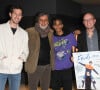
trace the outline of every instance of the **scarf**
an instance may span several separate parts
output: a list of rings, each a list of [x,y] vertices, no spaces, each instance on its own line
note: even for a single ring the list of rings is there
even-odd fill
[[[37,30],[42,38],[43,38],[47,37],[50,30],[50,27],[48,25],[47,28],[44,29],[40,28],[39,24],[37,22],[35,25],[36,32]]]

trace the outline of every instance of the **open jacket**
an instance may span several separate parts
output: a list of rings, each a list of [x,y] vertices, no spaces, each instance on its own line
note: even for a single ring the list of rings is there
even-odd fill
[[[34,27],[30,27],[32,28],[28,28],[26,31],[28,32],[29,38],[29,56],[27,62],[25,64],[25,70],[27,73],[31,73],[35,72],[35,71],[37,67],[39,55],[40,49],[40,36],[38,32],[36,31]],[[48,32],[48,37],[50,45],[50,50],[51,48],[50,53],[50,64],[53,70],[54,62],[54,55],[53,40],[53,32],[51,29],[49,33]]]
[[[78,37],[78,45],[77,43],[78,50],[79,52],[83,52],[88,51],[87,41],[86,34],[86,30],[82,31],[82,32]],[[97,29],[96,28],[97,32],[98,42],[99,51],[100,49],[100,31]]]
[[[23,65],[23,61],[24,63],[27,59],[28,53],[29,52],[28,49],[28,36],[27,32],[20,27],[18,26],[16,31],[14,35],[13,33],[10,26],[9,22],[6,23],[0,25],[0,73],[9,74],[14,74],[21,73],[21,72]]]

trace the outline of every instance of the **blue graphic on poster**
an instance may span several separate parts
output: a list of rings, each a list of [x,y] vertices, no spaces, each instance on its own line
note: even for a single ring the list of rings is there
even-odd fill
[[[89,89],[100,90],[100,84],[99,86],[100,82],[100,51],[92,51],[88,52],[79,52],[73,53],[74,65],[76,79],[77,89]]]

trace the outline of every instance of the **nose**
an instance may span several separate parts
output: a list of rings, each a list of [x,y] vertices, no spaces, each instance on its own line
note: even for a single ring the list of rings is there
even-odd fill
[[[91,22],[87,21],[87,25],[90,25],[90,23]]]
[[[41,24],[43,25],[41,26],[43,26],[47,25],[46,24],[45,20],[44,22],[43,20]]]

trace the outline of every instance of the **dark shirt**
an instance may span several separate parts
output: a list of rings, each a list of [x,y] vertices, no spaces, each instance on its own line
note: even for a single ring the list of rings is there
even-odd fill
[[[11,29],[13,33],[14,35],[17,29],[15,28],[11,28]]]
[[[83,30],[79,36],[78,37],[77,43],[78,41],[77,46],[79,52],[83,52],[88,51],[87,36],[86,30]],[[100,33],[99,29],[95,29],[97,30],[97,39],[98,41],[97,40],[99,51],[100,49]]]
[[[38,65],[45,65],[50,64],[50,48],[49,41],[48,37],[42,38],[40,36],[40,50],[39,54]]]

